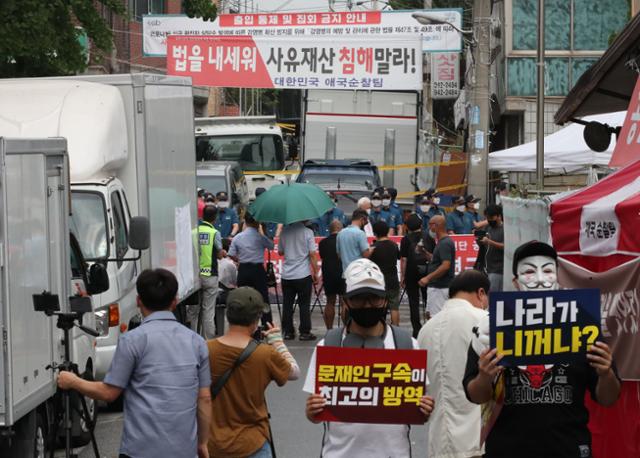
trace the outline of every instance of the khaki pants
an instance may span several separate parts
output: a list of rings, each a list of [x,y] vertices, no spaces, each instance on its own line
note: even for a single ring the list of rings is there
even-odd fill
[[[192,305],[188,307],[187,317],[191,325],[191,329],[197,332],[198,328],[198,319],[200,315],[202,320],[201,333],[202,337],[206,339],[213,339],[215,336],[215,317],[216,303],[219,290],[217,276],[200,276],[202,291],[201,290],[202,297],[201,301],[202,313],[200,313],[200,305]]]

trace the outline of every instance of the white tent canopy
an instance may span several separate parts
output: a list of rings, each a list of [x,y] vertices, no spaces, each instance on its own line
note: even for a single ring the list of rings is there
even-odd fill
[[[550,171],[573,171],[593,166],[607,166],[615,146],[615,136],[612,136],[612,141],[607,151],[600,153],[591,150],[586,144],[583,137],[584,125],[574,123],[544,138],[545,170]],[[523,172],[532,172],[536,170],[536,141],[503,150],[490,153],[489,158],[489,170]],[[584,117],[584,121],[596,121],[614,127],[622,125],[626,115],[626,111]]]

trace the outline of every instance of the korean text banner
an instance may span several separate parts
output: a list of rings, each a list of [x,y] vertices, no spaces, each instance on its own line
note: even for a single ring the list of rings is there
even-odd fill
[[[499,292],[490,294],[490,332],[491,348],[496,348],[498,354],[504,355],[501,364],[509,366],[519,366],[549,364],[563,364],[584,361],[587,349],[600,337],[600,294],[598,289],[577,289],[573,290],[512,292]]]
[[[307,89],[307,88],[385,90],[420,90],[422,86],[422,54],[419,37],[398,39],[349,37],[342,40],[327,38],[299,38],[203,37],[170,36],[168,40],[167,73],[171,75],[191,77],[194,85],[218,87],[273,88]]]
[[[316,392],[324,396],[327,402],[324,410],[317,418],[323,421],[333,421],[357,423],[409,424],[423,424],[425,420],[419,409],[420,398],[425,395],[427,352],[423,350],[395,350],[329,347],[319,346],[317,350],[316,371]]]
[[[461,35],[453,26],[462,29],[462,9],[436,9],[432,10],[395,11],[321,12],[303,12],[240,14],[221,14],[213,21],[204,21],[199,18],[189,18],[184,15],[144,15],[143,20],[143,51],[145,56],[167,56],[167,37],[173,35],[198,36],[242,36],[296,38],[303,37],[323,38],[328,37],[340,40],[346,37],[357,35],[374,38],[378,37],[393,38],[422,36],[422,51],[429,52],[441,51],[457,52],[461,51]],[[425,12],[436,21],[442,21],[441,24],[421,24],[411,16],[416,11]]]

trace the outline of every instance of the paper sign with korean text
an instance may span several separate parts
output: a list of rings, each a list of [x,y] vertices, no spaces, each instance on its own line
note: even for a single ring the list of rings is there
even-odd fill
[[[491,348],[496,348],[498,354],[504,355],[501,364],[509,366],[518,366],[552,364],[564,364],[585,361],[588,348],[601,336],[600,294],[598,289],[576,289],[570,290],[511,292],[490,293],[490,336]]]
[[[393,38],[349,37],[344,39],[321,37],[291,37],[287,38],[242,36],[234,37],[204,37],[170,36],[168,40],[167,75],[190,76],[194,85],[217,87],[269,88],[309,89],[314,88],[352,90],[356,89],[373,90],[420,90],[422,86],[422,54],[419,37]]]
[[[329,347],[318,346],[316,356],[316,392],[324,396],[327,402],[324,410],[317,418],[323,421],[331,421],[359,423],[407,424],[423,424],[426,420],[419,410],[419,399],[426,394],[426,382],[427,354],[426,350],[395,350]]]
[[[640,149],[640,76],[636,83],[627,111],[626,117],[620,133],[617,137],[617,141],[609,163],[609,167],[623,167],[637,160],[638,160],[638,152]]]
[[[462,48],[461,34],[452,27],[462,28],[462,9],[436,9],[434,10],[421,10],[436,20],[444,21],[440,24],[421,24],[411,15],[416,11],[299,12],[243,14],[221,14],[213,21],[204,21],[199,18],[190,18],[184,15],[145,15],[142,20],[143,44],[143,55],[161,57],[167,55],[167,37],[173,35],[204,36],[242,36],[295,38],[302,37],[344,39],[353,36],[395,38],[417,36],[421,37],[421,47],[424,52],[459,52]]]
[[[431,53],[431,94],[433,99],[456,99],[459,95],[459,54],[455,53]]]

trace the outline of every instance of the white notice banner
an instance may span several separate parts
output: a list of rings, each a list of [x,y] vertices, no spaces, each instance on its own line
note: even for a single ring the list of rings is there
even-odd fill
[[[166,56],[166,40],[168,35],[199,36],[251,36],[255,38],[269,38],[330,37],[344,40],[351,36],[403,38],[418,35],[422,36],[422,46],[424,52],[460,52],[462,43],[461,36],[450,24],[434,24],[422,25],[410,15],[416,11],[368,11],[363,12],[289,13],[229,14],[221,15],[212,22],[180,15],[144,15],[143,20],[143,51],[145,56]],[[415,10],[427,13],[434,19],[449,22],[459,29],[462,27],[462,9],[435,9],[433,10]]]

